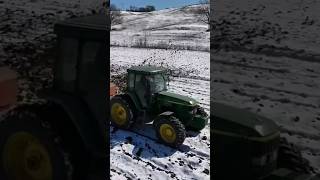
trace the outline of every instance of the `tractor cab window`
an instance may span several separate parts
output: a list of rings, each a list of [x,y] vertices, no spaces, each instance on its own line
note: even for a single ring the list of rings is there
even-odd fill
[[[93,42],[89,41],[83,44],[82,48],[81,61],[79,67],[79,87],[81,91],[86,91],[89,89],[87,88],[92,88],[91,86],[93,82],[92,82],[95,78],[94,79],[96,69],[95,64],[97,54],[100,47],[100,43],[92,41]]]
[[[56,64],[55,71],[55,84],[58,88],[68,92],[73,91],[75,87],[77,70],[76,68],[77,64],[78,52],[78,40],[76,39],[64,37],[60,39],[59,44],[59,59]]]
[[[134,89],[134,81],[135,75],[133,73],[129,73],[128,76],[128,89],[130,90]]]
[[[150,79],[151,91],[153,93],[161,92],[162,91],[167,90],[166,82],[165,77],[161,74],[156,74],[158,75],[154,75],[153,78]]]

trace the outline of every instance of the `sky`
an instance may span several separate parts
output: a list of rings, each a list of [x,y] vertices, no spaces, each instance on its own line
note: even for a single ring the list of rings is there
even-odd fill
[[[114,4],[119,8],[123,10],[124,10],[130,7],[130,5],[138,7],[144,7],[147,5],[154,5],[157,11],[158,10],[168,8],[177,7],[181,7],[186,5],[195,4],[196,4],[200,1],[198,0],[110,0],[110,4]]]

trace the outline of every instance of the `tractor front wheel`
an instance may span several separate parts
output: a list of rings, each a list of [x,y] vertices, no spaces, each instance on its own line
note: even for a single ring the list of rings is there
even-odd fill
[[[172,147],[177,148],[181,145],[182,145],[186,137],[186,131],[184,126],[176,117],[172,116],[164,116],[160,117],[154,121],[154,125],[156,132],[158,138],[165,144]]]
[[[110,116],[111,124],[117,128],[128,129],[130,128],[134,121],[133,110],[129,103],[125,100],[119,96],[114,96],[110,101]]]

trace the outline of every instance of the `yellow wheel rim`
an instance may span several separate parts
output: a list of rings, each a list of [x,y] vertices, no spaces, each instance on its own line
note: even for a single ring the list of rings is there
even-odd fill
[[[3,161],[2,163],[4,168],[11,178],[17,180],[53,180],[52,173],[52,167],[50,157],[48,152],[46,148],[42,145],[38,139],[29,133],[25,132],[19,132],[10,136],[7,141],[4,147],[3,155]]]
[[[116,103],[112,105],[111,111],[111,115],[112,119],[116,124],[121,125],[125,124],[127,120],[127,114],[125,108],[121,105],[122,104]]]
[[[173,143],[176,139],[176,133],[174,129],[171,125],[167,124],[162,124],[160,127],[160,134],[163,140],[168,143]]]

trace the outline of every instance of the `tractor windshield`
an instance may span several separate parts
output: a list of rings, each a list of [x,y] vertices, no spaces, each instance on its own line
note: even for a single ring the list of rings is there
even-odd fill
[[[153,78],[151,78],[151,91],[154,93],[160,92],[166,90],[167,90],[166,82],[164,76],[161,74],[157,74],[156,76],[155,74]]]

